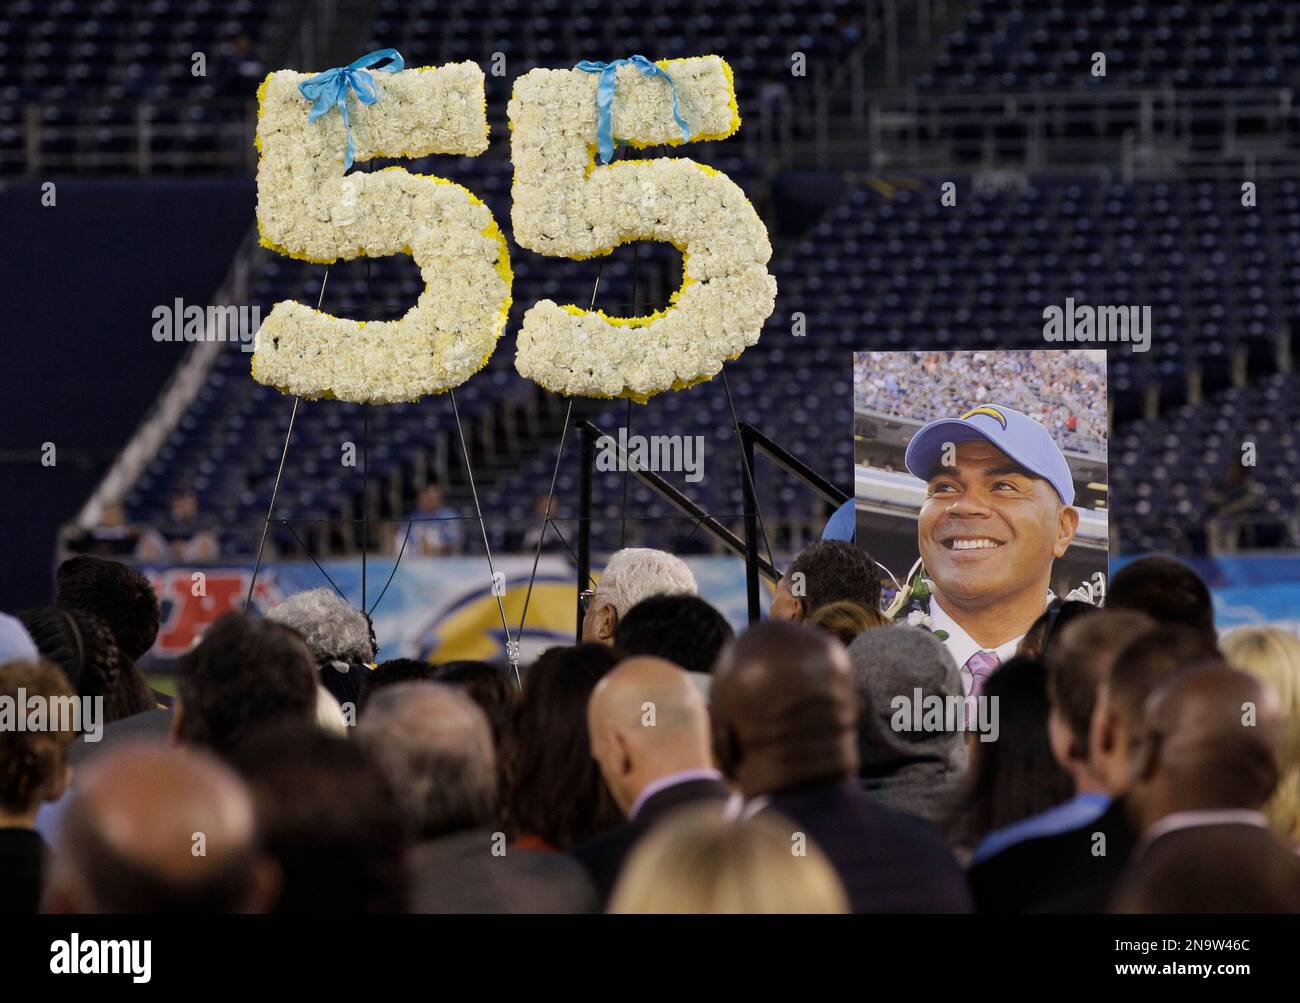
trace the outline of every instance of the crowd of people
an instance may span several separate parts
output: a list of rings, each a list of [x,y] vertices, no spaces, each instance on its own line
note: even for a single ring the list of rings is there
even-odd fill
[[[863,352],[854,360],[854,409],[924,421],[961,412],[970,400],[1006,400],[1043,424],[1063,448],[1091,456],[1106,455],[1106,370],[1104,362],[1092,360],[1082,352],[981,351],[977,352],[932,351],[928,352]]]
[[[636,548],[614,554],[585,602],[582,642],[551,647],[516,676],[493,662],[382,661],[369,619],[328,588],[292,596],[263,616],[230,613],[213,623],[177,667],[175,696],[158,693],[136,666],[159,630],[158,598],[137,570],[105,558],[78,555],[59,567],[54,605],[0,618],[0,912],[451,913],[1300,912],[1300,640],[1280,628],[1253,626],[1218,635],[1208,590],[1190,568],[1167,557],[1140,558],[1115,574],[1103,606],[1055,602],[981,687],[980,729],[969,729],[961,674],[947,645],[927,627],[881,615],[879,571],[864,548],[827,540],[798,555],[766,619],[739,634],[699,594],[688,566],[669,553]],[[43,727],[15,727],[17,715],[40,709]],[[79,699],[80,719],[50,709]]]

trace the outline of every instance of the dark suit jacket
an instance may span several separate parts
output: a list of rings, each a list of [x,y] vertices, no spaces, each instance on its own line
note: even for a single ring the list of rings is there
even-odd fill
[[[1172,830],[1137,850],[1115,889],[1112,911],[1143,913],[1215,914],[1300,913],[1300,857],[1265,828],[1239,824],[1217,824]]]
[[[508,847],[503,855],[493,855],[494,834],[486,829],[453,834],[417,844],[408,855],[411,883],[411,912],[425,914],[597,913],[597,895],[582,868],[564,854]]]
[[[1116,799],[1101,817],[1086,825],[1054,835],[1023,841],[969,868],[968,877],[977,913],[1103,913],[1134,846],[1136,837],[1121,800]],[[1096,852],[1103,847],[1096,834],[1105,834],[1104,853]]]
[[[318,680],[324,687],[342,706],[351,703],[355,709],[357,705],[361,683],[369,670],[366,666],[358,664],[350,664],[346,672],[339,670],[329,663],[318,667],[317,674]]]
[[[882,806],[863,791],[855,778],[823,782],[771,795],[768,806],[788,818],[825,853],[840,877],[854,913],[949,913],[970,911],[970,901],[963,874],[939,830],[927,822]]]
[[[165,743],[170,735],[173,713],[172,709],[155,709],[145,711],[105,724],[99,742],[88,742],[84,734],[71,744],[68,751],[69,762],[75,766],[82,766],[96,755],[119,742],[134,741]]]
[[[626,822],[571,851],[587,871],[596,887],[602,902],[607,902],[626,859],[638,841],[657,823],[674,810],[688,804],[704,801],[724,801],[729,795],[729,788],[720,781],[701,779],[678,783],[657,792],[645,801],[634,820]]]
[[[0,828],[0,915],[31,915],[37,913],[41,896],[44,869],[49,851],[42,837],[34,830],[19,828]]]

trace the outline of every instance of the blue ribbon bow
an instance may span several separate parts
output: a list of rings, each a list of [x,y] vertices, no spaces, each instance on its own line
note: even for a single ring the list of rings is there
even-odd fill
[[[396,72],[404,69],[404,59],[395,49],[386,48],[364,55],[345,67],[334,68],[314,76],[300,84],[300,94],[313,102],[307,121],[313,122],[337,106],[344,124],[347,142],[344,170],[352,168],[355,151],[346,102],[349,89],[363,105],[370,105],[379,101],[380,93],[372,75],[367,68],[386,59],[392,60],[388,65],[376,68],[380,72]]]
[[[631,63],[646,77],[662,77],[671,87],[673,117],[681,130],[684,140],[690,140],[691,129],[680,113],[676,87],[669,74],[642,55],[634,55],[629,58],[619,59],[609,63],[582,60],[573,68],[586,72],[600,74],[597,92],[598,132],[598,147],[602,164],[608,164],[613,157],[614,143],[612,132],[612,105],[614,96],[616,73],[619,66]]]

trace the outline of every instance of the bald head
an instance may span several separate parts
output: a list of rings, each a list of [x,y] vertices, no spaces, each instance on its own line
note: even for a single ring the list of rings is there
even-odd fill
[[[626,659],[598,682],[589,700],[587,717],[593,755],[619,807],[626,813],[644,788],[658,779],[685,770],[712,767],[707,707],[699,690],[684,671],[664,659],[646,656]]]
[[[841,645],[813,628],[790,622],[768,621],[750,629],[721,654],[710,696],[715,750],[721,765],[747,796],[769,793],[818,781],[853,775],[857,771],[856,728],[856,703],[849,658]]]
[[[1147,702],[1145,718],[1135,749],[1135,781],[1129,797],[1143,829],[1173,811],[1237,809],[1258,810],[1270,796],[1278,780],[1281,717],[1276,696],[1266,683],[1220,662],[1184,672],[1155,688]]]
[[[84,771],[63,824],[47,902],[50,912],[230,912],[259,911],[267,907],[274,882],[269,863],[259,854],[253,800],[241,779],[225,765],[200,750],[151,744],[106,751]]]
[[[358,738],[366,744],[398,794],[421,838],[427,839],[474,828],[486,820],[495,808],[497,793],[496,759],[490,725],[484,711],[462,690],[446,684],[424,681],[399,684],[383,689],[371,698],[358,726]]]

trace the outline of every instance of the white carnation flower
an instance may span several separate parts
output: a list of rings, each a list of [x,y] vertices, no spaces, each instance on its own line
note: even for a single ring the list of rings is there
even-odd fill
[[[291,256],[326,263],[363,256],[412,255],[427,285],[414,306],[400,320],[366,323],[338,318],[295,302],[277,302],[256,335],[253,378],[289,393],[370,403],[410,401],[460,385],[485,364],[503,330],[510,303],[511,272],[505,240],[487,208],[468,190],[444,180],[396,169],[342,175],[346,136],[341,116],[333,111],[309,124],[309,104],[297,87],[312,75],[285,70],[270,74],[259,90],[258,149],[258,221],[263,245]],[[438,67],[372,74],[381,97],[371,106],[347,97],[357,162],[379,156],[415,158],[437,153],[480,155],[488,145],[483,71],[472,61]]]
[[[508,110],[512,128],[514,237],[522,246],[541,254],[579,258],[603,254],[622,243],[644,239],[669,240],[683,249],[685,278],[671,308],[648,317],[622,320],[543,299],[524,314],[515,366],[521,374],[554,391],[569,395],[647,397],[709,378],[756,341],[775,305],[776,283],[766,266],[772,252],[766,228],[738,186],[724,175],[685,158],[594,164],[598,123],[595,102],[598,74],[575,70],[538,69],[517,79]],[[661,62],[674,79],[682,115],[691,127],[692,139],[719,139],[733,134],[739,125],[729,67],[717,56]],[[682,144],[682,135],[671,113],[671,91],[662,78],[646,78],[631,64],[617,69],[611,128],[616,138],[641,144]]]

